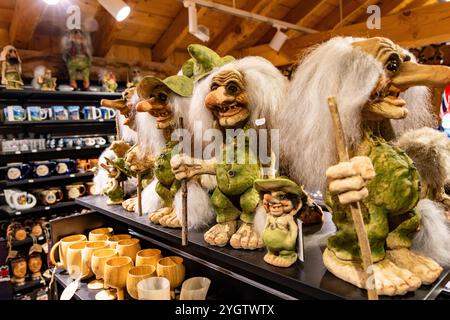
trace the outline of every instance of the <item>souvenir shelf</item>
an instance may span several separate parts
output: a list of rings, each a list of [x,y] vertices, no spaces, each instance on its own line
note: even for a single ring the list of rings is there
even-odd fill
[[[329,213],[325,213],[325,222],[320,226],[304,227],[304,247],[305,263],[298,262],[290,268],[277,268],[263,262],[264,250],[255,251],[235,250],[228,246],[223,248],[209,246],[203,239],[203,232],[189,232],[189,246],[181,247],[181,230],[166,228],[149,223],[147,215],[140,217],[136,214],[125,211],[121,206],[110,206],[106,204],[106,198],[102,196],[87,196],[75,200],[80,205],[92,209],[109,218],[127,225],[135,236],[142,238],[171,250],[175,250],[179,255],[202,261],[212,266],[220,274],[232,273],[243,282],[258,289],[275,298],[286,299],[366,299],[366,291],[357,288],[337,278],[327,271],[322,261],[322,249],[317,241],[318,236],[334,231],[334,227]],[[435,284],[428,286],[423,286],[414,292],[401,297],[388,298],[382,297],[384,299],[424,300],[437,298],[450,278],[450,272],[446,269]]]
[[[89,172],[84,173],[76,173],[64,175],[55,176],[51,176],[46,178],[41,178],[25,179],[16,181],[2,180],[0,181],[0,185],[3,185],[5,187],[19,187],[25,185],[31,185],[36,186],[41,184],[46,185],[49,183],[58,181],[64,182],[72,180],[89,179],[93,179],[93,173]]]
[[[63,201],[65,202],[60,202],[53,205],[43,206],[38,205],[30,209],[18,211],[19,210],[12,209],[8,206],[6,205],[0,206],[0,214],[3,213],[7,215],[11,218],[15,218],[21,216],[26,216],[44,212],[49,211],[53,211],[59,209],[63,209],[63,208],[67,210],[70,207],[77,207],[76,203],[73,201]]]

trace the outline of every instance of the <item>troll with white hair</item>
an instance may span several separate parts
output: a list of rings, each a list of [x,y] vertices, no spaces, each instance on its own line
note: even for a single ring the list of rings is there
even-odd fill
[[[146,143],[153,152],[157,152],[154,171],[156,180],[143,193],[143,201],[149,214],[150,222],[173,228],[181,227],[182,207],[182,192],[180,188],[181,184],[171,170],[170,163],[177,141],[172,141],[172,134],[177,126],[177,122],[180,117],[186,120],[186,127],[191,128],[188,115],[190,111],[189,106],[191,99],[194,81],[198,83],[214,68],[226,63],[230,57],[222,58],[209,48],[196,44],[188,46],[188,51],[192,58],[187,61],[183,66],[181,74],[169,77],[163,80],[153,77],[145,77],[138,86],[139,95],[142,101],[138,104],[139,118],[142,113],[147,118],[145,130],[153,131],[152,135],[144,135],[150,139]],[[214,216],[214,212],[209,201],[208,191],[209,179],[205,177],[193,179],[187,183],[188,197],[188,229],[198,229],[209,224]]]
[[[293,78],[287,103],[278,114],[277,122],[280,126],[282,164],[292,178],[305,184],[306,189],[326,191],[326,202],[331,209],[337,229],[336,234],[330,237],[323,257],[324,263],[329,271],[338,277],[361,288],[367,288],[361,262],[360,249],[349,211],[349,203],[360,202],[374,263],[375,288],[380,295],[401,295],[416,289],[422,284],[430,284],[438,278],[443,269],[436,261],[439,257],[423,250],[410,250],[419,225],[423,234],[429,218],[440,214],[435,206],[420,202],[420,180],[419,173],[410,157],[403,151],[388,142],[406,130],[432,124],[432,118],[428,109],[429,101],[428,90],[424,86],[441,86],[450,81],[450,69],[442,66],[426,66],[415,63],[412,55],[388,39],[382,38],[333,38],[316,48],[302,60]],[[337,163],[337,153],[331,116],[328,108],[327,99],[332,96],[336,98],[349,152],[353,158],[348,162]],[[441,265],[450,262],[450,253],[448,249],[439,249]],[[288,148],[293,145],[302,145],[302,152],[294,152]],[[433,242],[434,247],[442,248],[444,242]]]
[[[222,158],[232,161],[218,161],[218,155],[212,159],[193,159],[185,155],[175,156],[170,164],[178,179],[190,178],[200,174],[208,174],[216,177],[217,185],[211,197],[211,201],[216,213],[216,224],[205,233],[204,238],[207,243],[216,246],[224,246],[229,242],[233,248],[252,249],[263,247],[263,241],[260,235],[255,229],[254,220],[257,209],[265,211],[260,202],[259,194],[254,185],[255,180],[261,178],[261,165],[254,151],[249,146],[246,132],[251,128],[257,128],[256,119],[264,119],[269,127],[271,118],[282,102],[286,94],[287,79],[268,61],[259,57],[248,57],[231,62],[216,70],[194,89],[193,99],[190,108],[191,123],[200,122],[204,130],[215,128],[225,133],[227,129],[238,130],[238,134],[230,140],[224,138],[220,152]],[[245,148],[239,148],[238,140],[243,134],[246,140]],[[196,138],[203,136],[203,132],[194,132]],[[230,155],[234,155],[232,159],[228,159]]]
[[[1,70],[1,83],[5,85],[7,89],[21,89],[24,84],[21,77],[22,71],[22,63],[17,49],[11,45],[6,45],[3,49],[0,54]]]

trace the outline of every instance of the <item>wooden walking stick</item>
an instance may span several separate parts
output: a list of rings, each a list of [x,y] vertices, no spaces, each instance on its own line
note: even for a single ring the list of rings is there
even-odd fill
[[[186,178],[181,181],[182,201],[182,246],[187,246],[188,242],[188,235],[187,224],[188,220],[187,213],[187,197],[188,193],[187,188],[187,180]],[[184,130],[184,125],[182,116],[179,119],[179,127]]]
[[[371,251],[368,236],[364,224],[363,217],[359,202],[350,204],[351,215],[353,220],[360,248],[365,276],[364,283],[367,283],[367,279],[369,275],[368,272],[369,267],[373,265]],[[336,137],[336,144],[340,163],[341,162],[345,162],[350,160],[346,144],[344,131],[342,126],[336,101],[334,97],[329,97],[328,102]],[[367,289],[369,300],[378,300],[378,296],[373,282],[371,288]]]
[[[137,194],[138,208],[138,212],[139,216],[142,216],[142,175],[140,171],[138,171],[137,174]]]

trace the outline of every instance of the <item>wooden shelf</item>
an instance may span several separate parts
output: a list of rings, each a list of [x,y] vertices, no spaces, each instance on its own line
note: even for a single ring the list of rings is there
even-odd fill
[[[304,227],[305,264],[298,262],[290,268],[279,268],[266,264],[263,260],[264,250],[247,251],[233,249],[229,246],[222,248],[209,246],[203,239],[204,232],[189,231],[189,244],[185,247],[181,247],[181,230],[166,228],[149,223],[147,216],[140,217],[136,214],[125,211],[121,206],[110,206],[106,204],[106,197],[100,196],[90,196],[76,199],[77,203],[126,224],[132,229],[168,244],[196,257],[203,259],[286,294],[295,298],[332,299],[346,299],[359,300],[366,299],[366,291],[357,288],[337,278],[327,271],[322,261],[323,248],[317,242],[318,236],[327,234],[335,230],[330,213],[325,213],[325,222],[320,226]],[[442,280],[450,274],[447,269],[434,284],[429,286],[423,286],[414,292],[401,297],[382,297],[382,299],[390,299],[419,300],[430,299],[437,288],[444,285]]]

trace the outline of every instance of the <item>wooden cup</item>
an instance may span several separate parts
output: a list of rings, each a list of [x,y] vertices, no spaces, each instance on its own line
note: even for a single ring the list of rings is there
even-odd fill
[[[128,239],[120,240],[117,244],[116,248],[119,254],[119,256],[127,256],[131,258],[134,264],[136,258],[137,252],[141,251],[140,240],[136,238],[130,238],[132,239]]]
[[[194,277],[190,278],[183,282],[181,289],[180,296],[180,300],[205,300],[211,283],[211,280],[205,277]]]
[[[84,248],[82,253],[82,257],[89,269],[92,270],[91,266],[92,262],[92,256],[95,250],[110,248],[109,247],[106,241],[89,241]]]
[[[133,262],[131,258],[127,256],[111,257],[106,261],[104,269],[104,277],[105,285],[117,289],[117,300],[124,300],[124,289],[126,286],[127,280],[127,276],[129,271],[133,266]]]
[[[156,268],[158,260],[162,258],[161,251],[162,250],[156,249],[144,249],[139,251],[136,255],[136,266],[150,265],[155,267]]]
[[[91,259],[91,268],[97,280],[102,279],[103,279],[104,275],[104,267],[107,260],[113,257],[117,257],[118,255],[117,250],[109,248],[104,248],[106,249],[98,249],[93,252]]]
[[[83,251],[88,243],[87,241],[83,241],[74,243],[69,246],[67,250],[66,258],[67,268],[69,275],[72,279],[81,279],[86,278],[92,275],[91,269],[83,259],[83,254],[82,256]]]
[[[52,248],[50,252],[50,259],[52,263],[53,264],[57,267],[60,268],[67,269],[66,262],[66,255],[67,249],[71,244],[87,240],[86,236],[81,234],[76,234],[78,235],[73,235],[65,237],[61,239],[56,243],[52,246]],[[58,263],[55,259],[55,252],[58,247],[59,249],[59,257],[60,261]]]
[[[112,235],[113,229],[114,228],[106,227],[104,228],[98,228],[90,231],[89,234],[89,241],[106,241]]]
[[[109,238],[108,241],[109,246],[113,249],[116,249],[117,243],[121,240],[127,239],[131,239],[132,238],[131,235],[127,234],[116,234],[118,235],[114,235]]]
[[[162,258],[158,261],[157,266],[157,273],[158,277],[163,277],[167,278],[170,282],[170,286],[171,290],[173,290],[182,284],[182,283],[185,278],[185,267],[183,263],[183,258],[176,256],[170,256],[168,257]]]
[[[153,266],[149,265],[146,265],[142,266],[136,266],[130,269],[128,272],[126,285],[128,293],[133,299],[138,299],[138,294],[137,285],[141,280],[155,276],[156,272],[156,268]]]
[[[170,283],[168,279],[163,277],[151,277],[140,281],[137,285],[138,294],[139,300],[170,300],[171,296],[170,287]]]

